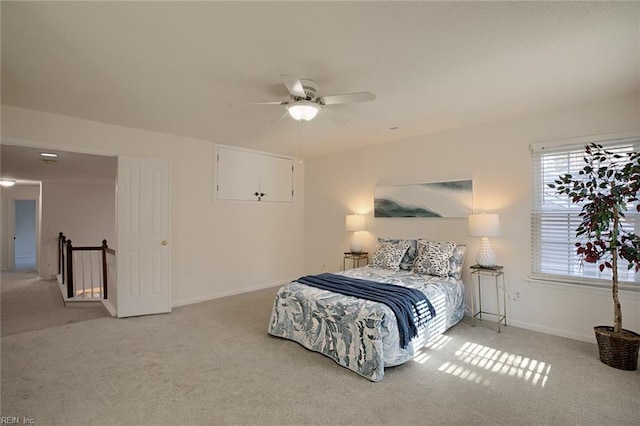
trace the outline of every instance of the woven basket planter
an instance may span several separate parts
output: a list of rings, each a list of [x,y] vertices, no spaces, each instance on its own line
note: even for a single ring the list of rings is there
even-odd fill
[[[636,370],[638,363],[638,357],[640,346],[640,334],[623,329],[621,334],[613,334],[613,327],[607,326],[598,326],[594,328],[599,350],[600,360],[607,365],[622,370]]]

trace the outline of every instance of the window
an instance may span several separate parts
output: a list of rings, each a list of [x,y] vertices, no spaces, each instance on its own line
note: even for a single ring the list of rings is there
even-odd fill
[[[604,145],[608,150],[622,153],[640,150],[640,137],[604,141],[590,140],[582,144],[566,145],[538,145],[532,147],[532,202],[531,221],[532,243],[532,278],[590,284],[605,284],[608,288],[612,273],[608,268],[601,272],[596,264],[582,263],[576,253],[575,243],[579,241],[574,234],[582,219],[578,216],[582,205],[573,204],[567,196],[555,194],[555,190],[548,187],[548,183],[553,183],[561,174],[570,173],[576,176],[584,165],[584,144],[594,142]],[[627,261],[621,260],[618,269],[621,288],[637,288],[640,283],[640,276],[633,269],[627,270]],[[630,205],[622,226],[636,233],[640,233],[640,215],[635,212],[635,205]]]

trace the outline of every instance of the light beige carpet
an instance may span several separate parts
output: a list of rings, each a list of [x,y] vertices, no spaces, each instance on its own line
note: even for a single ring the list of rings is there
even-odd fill
[[[78,304],[65,306],[59,286],[56,280],[41,280],[34,271],[17,271],[13,272],[1,272],[0,277],[0,295],[1,335],[4,336],[42,329],[109,316],[108,311],[99,303],[86,304],[82,305]]]
[[[307,350],[295,343],[270,336],[266,333],[275,288],[177,308],[171,314],[125,319],[104,318],[2,337],[1,390],[1,415],[31,417],[38,424],[81,425],[141,424],[146,425],[310,424],[475,425],[638,425],[640,418],[640,372],[618,371],[599,362],[595,345],[509,327],[499,334],[487,322],[473,328],[466,320],[449,331],[445,338],[404,365],[387,369],[383,382],[372,383],[319,354]]]

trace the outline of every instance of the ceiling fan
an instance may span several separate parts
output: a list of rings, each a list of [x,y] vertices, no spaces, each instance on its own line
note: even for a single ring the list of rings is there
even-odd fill
[[[318,96],[318,87],[316,81],[305,79],[301,79],[283,73],[280,77],[282,82],[286,87],[290,94],[290,100],[284,101],[277,101],[257,102],[252,104],[263,105],[284,105],[286,110],[282,115],[272,122],[272,124],[278,121],[288,115],[299,121],[309,121],[316,117],[320,110],[329,105],[371,101],[376,98],[375,94],[370,92],[362,92],[322,96]]]

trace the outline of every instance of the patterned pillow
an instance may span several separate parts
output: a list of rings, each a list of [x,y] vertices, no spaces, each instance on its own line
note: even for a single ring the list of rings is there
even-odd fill
[[[413,266],[415,259],[417,255],[417,240],[406,240],[396,239],[378,238],[378,242],[389,242],[393,244],[398,244],[403,241],[407,241],[410,245],[403,257],[400,264],[400,270],[411,270]]]
[[[454,250],[452,255],[449,259],[450,268],[449,275],[450,276],[461,280],[462,268],[467,250],[467,247],[463,245],[458,245]]]
[[[418,240],[418,255],[414,263],[414,272],[418,274],[423,274],[434,275],[440,277],[447,277],[451,269],[449,260],[455,250],[456,242],[432,242],[424,240]]]
[[[371,266],[375,268],[387,269],[395,271],[399,270],[401,261],[410,244],[406,241],[402,241],[398,243],[382,242],[377,245],[372,261]]]

